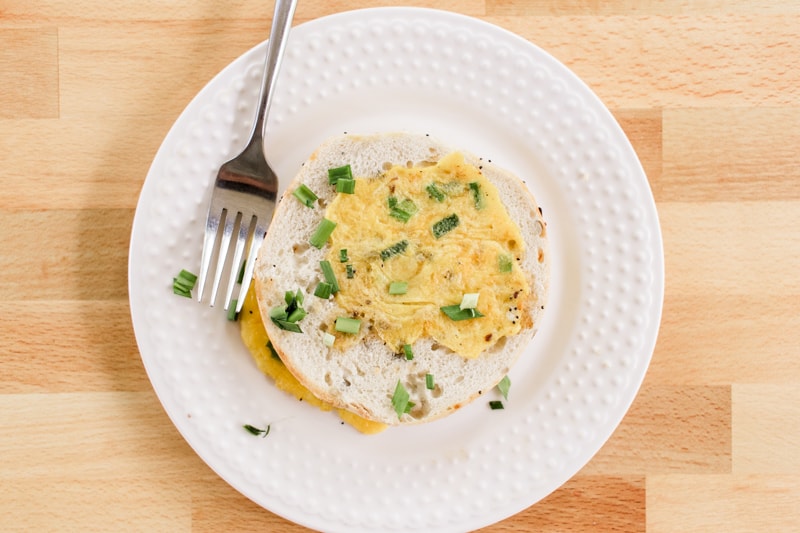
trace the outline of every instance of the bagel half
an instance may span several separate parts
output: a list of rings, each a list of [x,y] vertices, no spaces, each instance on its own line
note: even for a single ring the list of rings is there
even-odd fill
[[[390,165],[428,167],[456,150],[425,135],[394,133],[368,136],[344,135],[327,140],[306,161],[280,201],[255,265],[254,275],[256,296],[267,332],[277,353],[291,373],[319,399],[368,419],[391,425],[427,422],[449,414],[490,390],[502,379],[534,336],[544,309],[548,286],[549,264],[545,222],[533,196],[517,176],[473,155],[462,152],[465,162],[480,168],[482,175],[493,184],[508,214],[518,227],[524,242],[524,249],[515,265],[524,275],[528,284],[524,305],[530,318],[518,333],[504,337],[472,358],[464,357],[443,346],[433,338],[420,337],[413,342],[413,360],[398,356],[397,348],[386,344],[369,326],[369,316],[364,317],[365,326],[356,340],[342,347],[325,345],[322,338],[330,331],[334,318],[342,313],[335,295],[327,300],[311,296],[321,279],[319,262],[327,258],[329,244],[317,249],[308,242],[337,193],[328,181],[328,169],[350,164],[354,178],[379,178]],[[284,303],[284,293],[299,289],[305,294],[304,307],[307,313],[300,323],[302,334],[282,329],[269,319],[271,309]],[[398,414],[391,400],[398,382],[402,383],[414,405],[409,412]],[[320,198],[312,209],[292,197],[292,190],[304,183]],[[432,391],[425,386],[427,374],[435,376],[436,386]]]

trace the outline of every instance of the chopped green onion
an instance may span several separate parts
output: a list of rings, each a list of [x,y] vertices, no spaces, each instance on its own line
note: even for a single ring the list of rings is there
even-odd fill
[[[232,299],[230,303],[229,308],[227,312],[227,319],[230,321],[236,321],[238,317],[238,313],[236,312],[237,300],[238,299]]]
[[[410,344],[404,344],[402,347],[403,353],[405,356],[406,360],[413,360],[414,357],[412,347]]]
[[[306,312],[302,307],[304,297],[302,292],[299,288],[296,292],[290,291],[285,291],[285,301],[286,305],[273,307],[269,312],[270,320],[281,329],[293,332],[302,333],[301,329],[297,323],[306,316]]]
[[[243,261],[240,267],[240,269],[237,276],[237,283],[241,284],[243,280],[246,265],[246,261]]]
[[[497,385],[498,389],[504,398],[504,399],[508,400],[508,394],[511,384],[510,379],[507,374]]]
[[[339,254],[339,258],[340,262],[345,262],[349,261],[347,249],[340,249]]]
[[[434,199],[439,202],[443,202],[445,200],[446,196],[442,190],[433,182],[427,186],[426,189],[430,198]]]
[[[511,272],[512,270],[513,264],[512,260],[510,256],[505,254],[500,254],[498,257],[498,263],[499,271],[503,273]]]
[[[434,390],[435,386],[434,381],[434,376],[429,373],[425,375],[426,381],[426,388],[429,390]]]
[[[351,179],[339,178],[336,183],[336,192],[341,193],[350,194],[354,194],[355,188],[355,180]]]
[[[479,297],[479,293],[465,293],[462,298],[460,305],[460,309],[476,309]]]
[[[415,404],[409,401],[410,397],[409,393],[402,384],[400,380],[398,380],[394,393],[391,400],[393,406],[400,420],[403,414],[408,413]]]
[[[504,409],[504,405],[503,405],[502,401],[490,401],[489,403],[489,407],[493,410],[500,410]]]
[[[272,357],[277,360],[282,362],[280,358],[271,341],[269,339],[266,344],[267,349],[269,350]]]
[[[384,261],[395,255],[399,254],[405,251],[408,245],[408,240],[402,240],[385,249],[380,252],[380,258]]]
[[[480,183],[476,182],[469,183],[470,192],[471,191],[474,203],[476,209],[480,210],[484,208],[485,204],[483,196],[480,190]]]
[[[397,198],[393,196],[389,196],[387,199],[387,203],[388,207],[390,210],[396,207],[398,203],[398,202]]]
[[[330,262],[326,260],[321,260],[320,265],[321,269],[326,282],[331,285],[331,292],[335,293],[339,291],[339,286],[332,268]]]
[[[325,218],[322,218],[319,225],[311,237],[309,243],[320,250],[325,244],[335,228],[336,228],[336,223]]]
[[[325,282],[320,282],[315,289],[314,296],[324,299],[328,299],[332,293],[332,284]]]
[[[335,336],[329,333],[325,332],[324,334],[323,332],[323,344],[327,347],[332,347],[335,341]]]
[[[458,215],[454,213],[440,220],[433,225],[431,229],[434,236],[437,239],[441,237],[445,234],[449,232],[459,225],[459,220]]]
[[[304,184],[300,184],[293,192],[293,196],[299,200],[303,204],[310,208],[313,208],[313,204],[319,197],[308,187]]]
[[[475,318],[479,318],[484,316],[475,309],[461,309],[459,304],[454,304],[452,305],[440,307],[440,310],[446,314],[451,320],[458,321]]]
[[[186,270],[182,269],[179,273],[178,276],[173,278],[173,293],[180,296],[191,298],[191,292],[197,280],[197,276]]]
[[[361,320],[349,317],[338,317],[335,322],[335,330],[343,333],[356,334],[360,331]]]
[[[328,175],[329,183],[333,185],[337,184],[338,180],[343,179],[353,179],[352,169],[349,164],[344,166],[328,169]]]
[[[295,323],[303,319],[308,313],[302,308],[298,307],[288,315],[287,320],[292,323]]]
[[[353,279],[355,274],[355,271],[352,265],[353,264],[347,264],[346,267],[346,277],[349,279]]]
[[[263,438],[269,434],[271,427],[270,425],[267,425],[265,429],[261,429],[248,424],[246,424],[242,427],[251,434],[255,436],[260,436]]]
[[[390,295],[399,295],[406,294],[408,287],[408,282],[402,281],[394,281],[390,283],[388,291]]]
[[[398,203],[395,197],[390,197],[389,206],[390,204],[390,216],[391,216],[406,223],[418,210],[416,205],[411,199],[405,199]]]

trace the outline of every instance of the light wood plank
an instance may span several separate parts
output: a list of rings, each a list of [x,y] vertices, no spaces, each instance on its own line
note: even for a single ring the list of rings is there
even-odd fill
[[[183,483],[174,480],[166,481],[156,478],[128,476],[116,479],[90,480],[72,478],[58,479],[25,479],[3,482],[4,495],[0,500],[0,514],[5,532],[57,531],[167,531],[175,533],[191,531],[191,497],[189,488]]]
[[[236,19],[259,19],[263,21],[272,17],[272,4],[253,0],[232,0],[222,3],[201,3],[188,0],[167,1],[161,0],[148,0],[112,5],[100,0],[80,0],[81,9],[76,9],[76,3],[69,0],[51,0],[35,3],[24,0],[4,0],[4,16],[22,21],[46,18],[63,25],[75,26],[100,21],[212,21],[216,24],[221,21]],[[408,6],[409,2],[401,0],[305,0],[298,3],[295,19],[301,21],[350,10],[390,6]],[[419,0],[412,3],[416,7],[424,7],[456,11],[475,16],[485,15],[486,0]]]
[[[800,108],[784,108],[750,108],[670,109],[664,111],[663,174],[657,182],[658,199],[662,201],[711,201],[800,200],[800,165],[797,158],[797,148],[800,143]]]
[[[759,0],[612,0],[562,0],[555,2],[544,0],[486,0],[487,15],[627,15],[648,14],[671,15],[677,14],[688,15],[730,13],[797,13],[800,9],[800,5],[793,1]]]
[[[16,211],[0,210],[0,240],[7,249],[23,251],[27,261],[19,261],[19,255],[0,254],[0,301],[97,300],[114,300],[127,299],[127,254],[134,210],[108,210]]]
[[[797,353],[800,342],[800,319],[797,312],[800,296],[792,292],[782,295],[759,295],[755,286],[753,295],[734,295],[719,291],[699,289],[696,293],[684,295],[668,293],[665,302],[660,335],[647,377],[660,384],[712,386],[744,381],[783,384],[797,383],[800,372],[800,358]]]
[[[140,189],[159,146],[177,115],[168,114],[163,117],[145,116],[113,116],[101,121],[93,119],[56,119],[0,120],[0,151],[4,156],[3,193],[0,197],[0,209],[16,210],[118,208],[135,209]]]
[[[795,383],[791,385],[754,384],[736,384],[733,388],[733,469],[736,474],[800,474],[800,422],[800,387]],[[795,346],[794,357],[800,356],[799,348]]]
[[[0,331],[0,351],[3,355],[3,371],[0,375],[0,394],[80,392],[97,391],[152,391],[137,348],[130,319],[128,300],[98,301],[21,301],[0,302],[0,313],[5,317],[4,326]]]
[[[141,478],[184,479],[203,465],[170,422],[153,391],[142,392],[112,392],[9,394],[0,395],[0,478],[3,484],[11,480],[61,480],[66,479],[90,481],[109,479]]]
[[[800,24],[800,14],[753,16],[744,15],[720,15],[697,17],[668,17],[650,16],[536,17],[532,16],[492,17],[488,20],[520,35],[538,45],[564,63],[586,82],[610,108],[618,108],[795,106],[800,106],[800,91],[795,90],[800,83],[800,40],[796,39],[796,29]]]
[[[698,473],[727,473],[731,471],[731,396],[730,387],[713,387],[703,386],[681,387],[651,386],[653,380],[647,379],[630,409],[610,439],[582,471],[581,475],[646,475],[673,472]]]
[[[797,504],[800,493],[800,483],[796,476],[736,475],[690,475],[679,475],[649,476],[647,480],[647,532],[652,533],[683,531],[724,531],[728,533],[773,533],[779,531],[795,531],[800,520],[800,508]]]
[[[0,28],[0,119],[9,118],[47,118],[58,117],[59,111],[58,30],[54,27],[16,28]]]

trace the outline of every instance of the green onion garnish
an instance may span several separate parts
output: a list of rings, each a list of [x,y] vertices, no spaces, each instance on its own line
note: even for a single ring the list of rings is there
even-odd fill
[[[238,313],[236,312],[237,300],[238,299],[232,299],[230,303],[229,308],[227,312],[227,319],[230,321],[236,321],[238,318]]]
[[[408,413],[415,404],[409,401],[410,397],[409,393],[402,384],[399,379],[391,400],[393,406],[400,420],[403,414]]]
[[[454,304],[452,305],[440,307],[441,311],[445,313],[451,320],[458,321],[475,318],[479,318],[484,316],[475,309],[461,309],[459,304]]]
[[[251,434],[255,436],[260,436],[263,438],[269,434],[271,426],[267,425],[264,430],[248,424],[246,424],[242,427]]]
[[[428,373],[425,377],[426,381],[426,388],[429,390],[434,390],[435,386],[434,381],[434,377],[433,375]]]
[[[355,180],[351,179],[339,178],[336,183],[336,192],[341,193],[350,194],[354,194],[355,186]]]
[[[401,253],[405,251],[408,245],[408,240],[402,240],[385,249],[380,252],[380,257],[384,261],[393,256]]]
[[[339,254],[339,258],[340,262],[345,262],[349,261],[347,250],[348,249],[340,249]]]
[[[465,293],[462,298],[460,305],[459,304],[460,309],[476,309],[479,297],[479,293]]]
[[[346,267],[346,277],[349,279],[353,279],[355,274],[355,272],[354,268],[351,264],[347,264]]]
[[[399,295],[406,294],[408,286],[408,282],[402,281],[394,281],[390,283],[388,291],[390,295]]]
[[[413,360],[414,357],[411,345],[409,344],[404,344],[402,347],[403,353],[405,356],[406,360]]]
[[[508,400],[508,394],[511,384],[510,379],[507,374],[497,385],[498,389],[504,398],[504,399]]]
[[[510,256],[505,254],[500,254],[498,257],[498,263],[499,271],[505,273],[512,271],[513,264],[512,260]]]
[[[237,283],[241,284],[243,280],[246,265],[246,261],[243,261],[240,267],[240,269],[237,275]]]
[[[344,333],[353,334],[357,334],[360,330],[361,320],[349,317],[338,317],[335,322],[335,330]]]
[[[469,183],[470,192],[471,191],[474,203],[476,209],[480,210],[484,208],[485,206],[484,200],[480,190],[480,183],[476,182]]]
[[[324,299],[328,299],[332,293],[332,284],[325,282],[320,282],[315,289],[314,296]]]
[[[332,233],[336,226],[336,223],[325,218],[322,218],[319,225],[310,239],[309,243],[320,250],[325,244]]]
[[[328,173],[329,183],[333,185],[337,184],[338,180],[343,179],[353,179],[352,169],[349,164],[344,166],[328,169]]]
[[[434,224],[431,229],[434,236],[437,239],[441,237],[445,234],[449,232],[459,225],[459,220],[458,215],[454,213],[440,220]]]
[[[433,182],[426,187],[426,191],[428,192],[429,197],[439,202],[443,202],[446,197],[445,193]]]
[[[489,403],[489,407],[493,410],[505,409],[503,404],[502,401],[490,401]]]
[[[331,292],[335,293],[339,291],[339,286],[332,268],[330,262],[326,260],[321,260],[320,265],[321,269],[326,282],[331,285]]]
[[[304,299],[302,291],[299,288],[296,292],[290,291],[286,291],[285,296],[285,305],[280,305],[272,308],[269,313],[270,318],[275,325],[282,329],[293,332],[302,333],[301,329],[297,323],[306,316],[306,312],[302,307]]]
[[[398,202],[397,198],[393,196],[389,196],[387,199],[387,203],[388,207],[390,210],[396,207],[398,203]]]
[[[300,184],[293,192],[293,196],[299,200],[300,202],[308,207],[313,208],[314,204],[318,197],[313,191],[304,184]]]
[[[407,222],[418,210],[416,205],[411,199],[404,199],[398,203],[394,197],[390,197],[389,203],[390,207],[390,216],[402,221],[403,222]]]
[[[185,297],[191,298],[191,292],[197,280],[197,276],[186,270],[182,269],[179,273],[178,276],[173,278],[173,293]]]
[[[329,333],[325,332],[324,334],[323,332],[323,344],[327,347],[332,347],[335,341],[335,336]]]

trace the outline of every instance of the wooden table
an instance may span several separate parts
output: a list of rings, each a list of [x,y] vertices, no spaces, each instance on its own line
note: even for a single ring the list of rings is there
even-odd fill
[[[430,0],[416,3],[456,11],[494,22],[542,46],[582,77],[616,115],[641,158],[657,202],[665,243],[666,291],[661,331],[650,369],[634,405],[610,440],[584,469],[548,498],[486,531],[797,531],[800,523],[800,91],[800,3],[783,0],[688,1]],[[146,377],[133,336],[126,289],[128,244],[137,196],[155,152],[180,111],[213,75],[264,37],[271,10],[269,3],[189,1],[112,3],[96,0],[4,0],[0,6],[0,302],[0,521],[1,530],[303,531],[251,502],[218,478],[193,452],[167,418]],[[297,23],[343,10],[380,4],[366,0],[330,1],[301,1]]]

